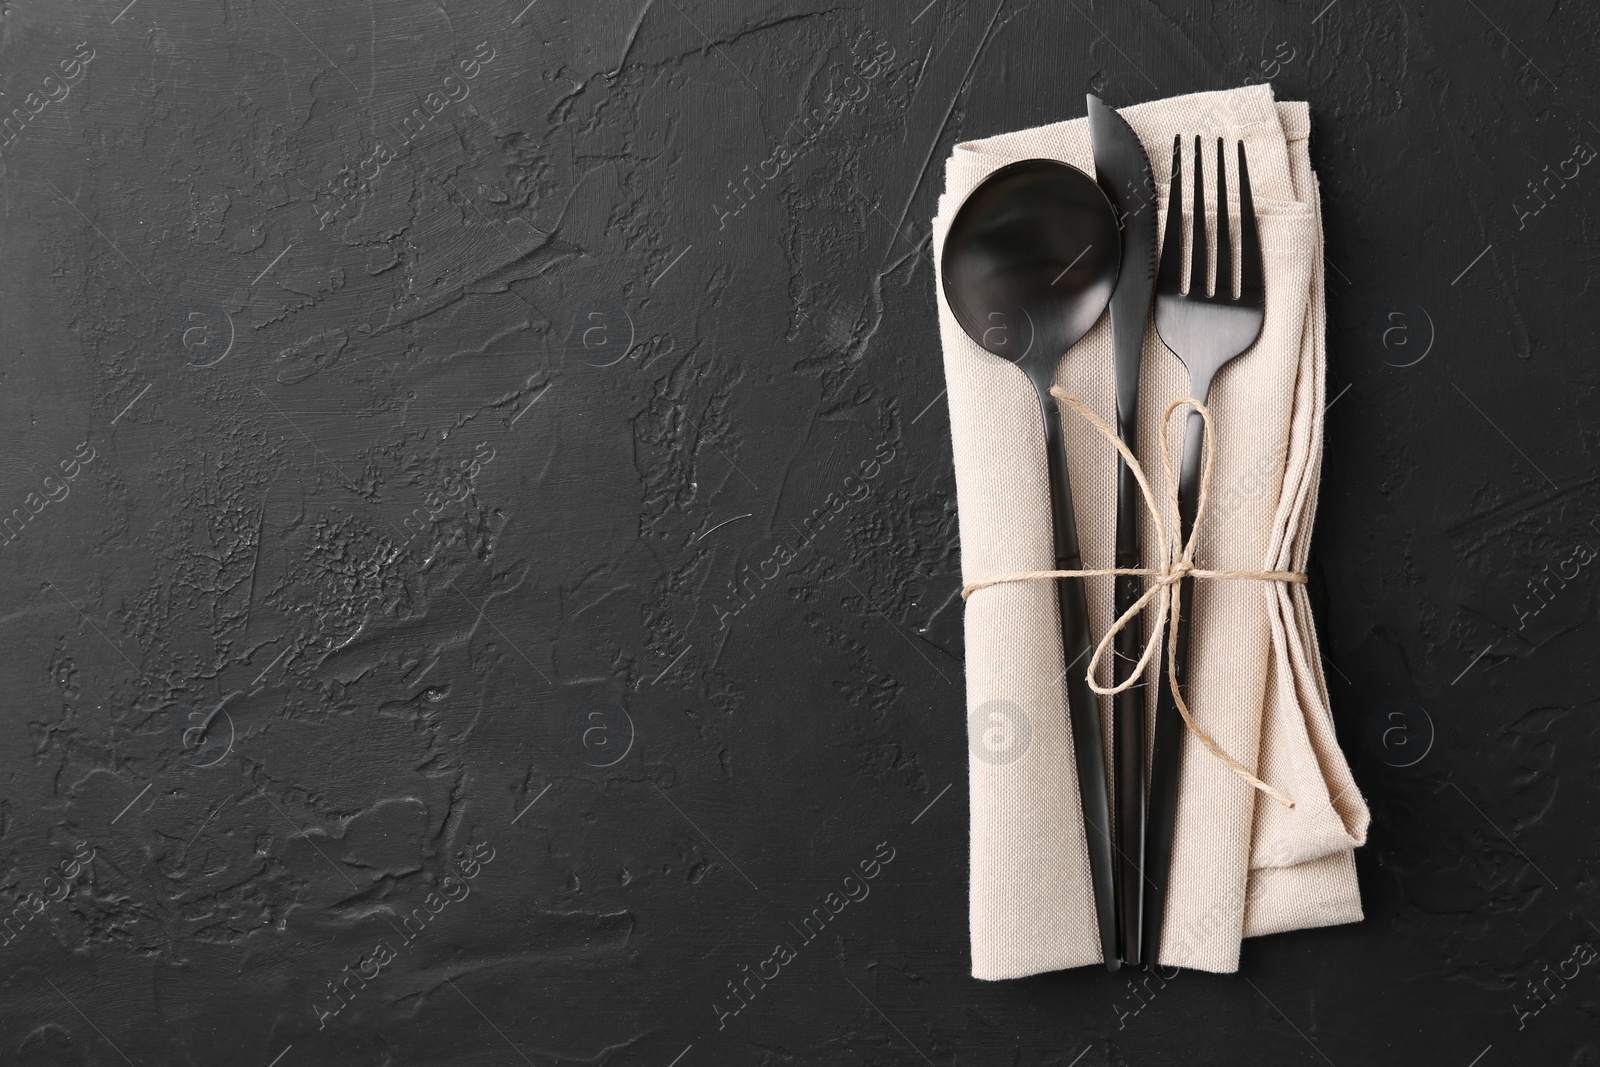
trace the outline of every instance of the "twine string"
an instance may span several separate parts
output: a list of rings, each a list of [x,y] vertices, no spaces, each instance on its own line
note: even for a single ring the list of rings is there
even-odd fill
[[[1206,511],[1214,460],[1214,434],[1210,410],[1195,398],[1180,398],[1167,406],[1160,423],[1160,440],[1168,503],[1173,513],[1178,513],[1177,478],[1172,465],[1169,443],[1172,416],[1186,406],[1200,415],[1204,423],[1204,447],[1196,512],[1187,538],[1181,546],[1176,545],[1141,464],[1108,423],[1090,410],[1082,400],[1056,385],[1050,393],[1093,426],[1121,455],[1137,482],[1157,540],[1158,567],[1078,569],[1012,572],[968,583],[961,592],[964,600],[981,589],[1014,582],[1126,575],[1152,579],[1143,595],[1118,616],[1097,644],[1086,668],[1088,686],[1098,695],[1115,695],[1140,682],[1159,650],[1163,631],[1168,632],[1167,657],[1175,704],[1189,731],[1228,769],[1254,787],[1292,810],[1296,802],[1254,775],[1197,724],[1176,680],[1177,656],[1177,626],[1167,627],[1167,620],[1181,617],[1183,579],[1306,583],[1305,573],[1279,570],[1217,570],[1197,567],[1193,558]],[[1115,636],[1154,602],[1156,613],[1155,623],[1141,655],[1128,678],[1113,687],[1103,687],[1095,680],[1099,667]]]

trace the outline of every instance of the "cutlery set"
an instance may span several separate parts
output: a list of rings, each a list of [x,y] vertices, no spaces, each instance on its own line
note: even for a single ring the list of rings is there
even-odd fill
[[[1217,139],[1215,273],[1207,286],[1208,242],[1200,137],[1193,139],[1193,216],[1187,291],[1184,287],[1181,137],[1175,138],[1165,234],[1157,266],[1155,184],[1143,145],[1124,119],[1091,94],[1088,110],[1096,176],[1056,160],[1030,159],[1002,166],[971,191],[952,221],[940,260],[944,295],[962,329],[985,350],[1017,363],[1035,387],[1043,419],[1056,571],[1082,570],[1059,412],[1050,394],[1061,358],[1110,310],[1117,436],[1130,452],[1136,451],[1140,366],[1153,297],[1157,334],[1189,371],[1191,397],[1205,404],[1216,372],[1254,345],[1265,317],[1262,259],[1244,146],[1236,146],[1240,212],[1237,295],[1228,205],[1224,141]],[[1134,684],[1112,697],[1112,758],[1115,807],[1110,796],[1099,705],[1085,669],[1092,645],[1083,577],[1056,579],[1069,714],[1103,958],[1109,970],[1158,959],[1175,821],[1184,726],[1176,695],[1185,686],[1192,616],[1192,577],[1182,578],[1180,611],[1172,620],[1177,653],[1161,676],[1153,728],[1147,744],[1144,686]],[[1200,494],[1205,422],[1199,411],[1189,410],[1178,490],[1179,544],[1189,541]],[[1138,569],[1142,560],[1137,478],[1125,460],[1118,460],[1115,568]],[[1145,642],[1137,613],[1114,635],[1113,683],[1129,679]],[[1122,617],[1143,595],[1138,575],[1118,574],[1114,586],[1114,617]]]

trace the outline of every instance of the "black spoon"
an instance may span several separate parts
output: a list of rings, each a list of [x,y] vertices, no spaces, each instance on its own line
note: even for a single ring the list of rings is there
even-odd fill
[[[1115,211],[1095,180],[1079,169],[1057,161],[1034,158],[1003,166],[983,181],[962,203],[945,238],[941,262],[944,296],[964,331],[984,349],[1018,364],[1035,386],[1042,413],[1049,472],[1056,570],[1082,570],[1058,407],[1050,394],[1061,358],[1098,321],[1110,298],[1120,269],[1121,243]],[[1084,675],[1091,642],[1083,580],[1057,580],[1070,718],[1103,955],[1108,971],[1119,967],[1109,802],[1099,704]]]

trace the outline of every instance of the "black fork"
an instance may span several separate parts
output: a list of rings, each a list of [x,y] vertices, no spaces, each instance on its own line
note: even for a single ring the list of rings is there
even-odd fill
[[[1260,335],[1264,317],[1263,259],[1243,142],[1238,142],[1237,163],[1240,192],[1240,293],[1233,294],[1233,266],[1223,139],[1217,139],[1216,270],[1210,290],[1206,287],[1208,248],[1201,157],[1202,138],[1194,137],[1193,223],[1188,292],[1183,291],[1183,212],[1181,186],[1181,137],[1175,138],[1167,220],[1156,285],[1155,320],[1159,336],[1190,372],[1190,396],[1205,404],[1214,377],[1222,367],[1250,349]],[[1192,578],[1182,580],[1180,615],[1172,622],[1177,632],[1176,678],[1163,669],[1153,734],[1149,799],[1150,819],[1144,870],[1148,882],[1144,923],[1145,958],[1158,965],[1170,869],[1184,726],[1173,697],[1175,688],[1185,685],[1193,598]],[[1203,451],[1204,419],[1192,409],[1187,418],[1178,497],[1180,547],[1192,533],[1197,504]]]

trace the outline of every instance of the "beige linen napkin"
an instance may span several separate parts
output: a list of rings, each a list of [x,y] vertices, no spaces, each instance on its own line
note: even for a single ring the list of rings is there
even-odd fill
[[[1196,583],[1189,700],[1198,722],[1233,756],[1297,802],[1293,811],[1257,793],[1186,733],[1169,898],[1159,963],[1219,972],[1237,970],[1241,938],[1361,919],[1352,849],[1364,842],[1369,815],[1336,742],[1305,586],[1240,581]],[[1325,374],[1323,268],[1318,190],[1307,152],[1309,113],[1306,103],[1277,103],[1266,85],[1152,102],[1120,111],[1144,143],[1157,181],[1163,227],[1174,134],[1204,136],[1207,202],[1214,200],[1216,141],[1245,141],[1264,250],[1266,317],[1260,341],[1218,375],[1209,398],[1217,433],[1210,506],[1196,554],[1199,566],[1227,570],[1304,570],[1320,472]],[[1101,961],[1068,722],[1056,597],[1046,580],[980,589],[966,603],[965,630],[969,720],[971,931],[974,977],[999,980]],[[939,289],[938,303],[949,398],[965,582],[1053,566],[1043,435],[1033,391],[1020,370],[976,346],[955,321]],[[991,171],[1018,158],[1054,157],[1094,174],[1088,122],[1079,119],[956,146],[934,226],[936,264],[948,225],[967,194]],[[1085,568],[1113,566],[1116,454],[1081,418],[1062,411]],[[1139,455],[1162,497],[1158,420],[1167,403],[1188,393],[1186,372],[1151,325],[1142,364]],[[1109,420],[1114,410],[1110,330],[1105,319],[1064,359],[1057,382]],[[1112,578],[1088,580],[1090,619],[1098,638],[1112,622]],[[1154,533],[1145,517],[1145,566],[1156,566]],[[1182,418],[1174,420],[1174,463],[1182,438]],[[1227,183],[1237,216],[1237,173]],[[1145,690],[1152,715],[1155,685]]]

